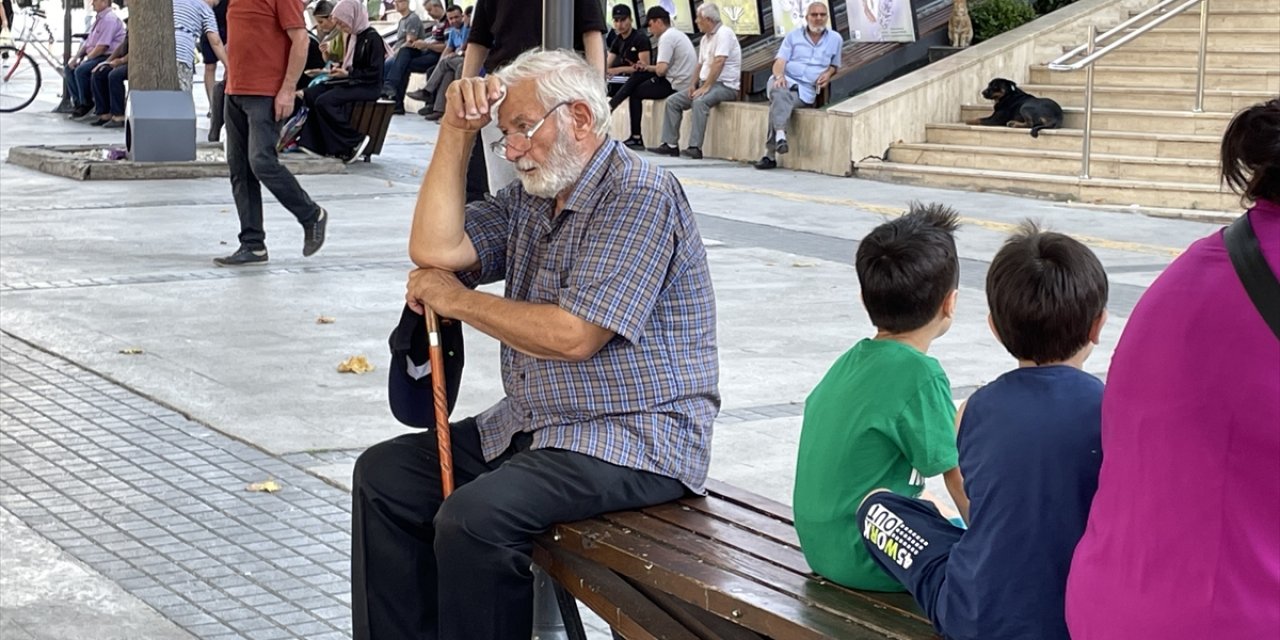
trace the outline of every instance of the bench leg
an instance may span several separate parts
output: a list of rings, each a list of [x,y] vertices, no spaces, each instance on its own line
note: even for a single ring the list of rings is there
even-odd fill
[[[587,640],[587,638],[576,599],[565,589],[553,580],[555,595],[568,640]],[[615,631],[615,638],[618,636]]]

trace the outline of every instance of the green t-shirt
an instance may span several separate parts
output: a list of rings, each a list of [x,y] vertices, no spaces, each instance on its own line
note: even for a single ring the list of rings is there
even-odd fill
[[[899,341],[864,339],[840,357],[806,400],[793,497],[795,524],[804,553],[812,569],[830,580],[852,588],[882,591],[903,591],[903,587],[873,561],[863,546],[855,512],[864,497],[873,489],[884,488],[906,496],[919,497],[925,480],[957,466],[955,411],[948,380],[938,361]]]

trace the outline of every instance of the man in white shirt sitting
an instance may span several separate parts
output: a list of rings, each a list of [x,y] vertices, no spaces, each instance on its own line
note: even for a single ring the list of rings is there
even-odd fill
[[[736,36],[730,28],[722,24],[718,7],[711,3],[703,3],[697,10],[695,22],[700,30],[705,34],[699,47],[699,66],[698,81],[691,84],[688,90],[674,93],[666,100],[662,145],[648,150],[658,154],[674,156],[682,155],[679,149],[679,133],[684,111],[692,108],[693,114],[691,130],[683,156],[700,160],[703,156],[701,149],[711,108],[722,102],[736,99],[741,83],[741,48]]]

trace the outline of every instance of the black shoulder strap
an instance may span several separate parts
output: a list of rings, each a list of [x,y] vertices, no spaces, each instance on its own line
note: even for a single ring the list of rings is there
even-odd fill
[[[1241,216],[1224,230],[1224,240],[1231,262],[1249,297],[1274,334],[1280,339],[1280,281],[1272,272],[1262,253],[1259,241],[1246,214]]]

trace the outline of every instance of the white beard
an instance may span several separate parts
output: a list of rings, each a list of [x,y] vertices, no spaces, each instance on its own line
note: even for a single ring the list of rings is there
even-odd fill
[[[557,138],[553,143],[545,163],[539,164],[526,156],[516,161],[518,176],[526,192],[537,197],[554,198],[577,182],[590,158],[575,156],[568,141],[558,133]],[[534,173],[527,173],[531,169],[535,169]]]
[[[819,28],[808,27],[807,29],[810,34],[815,35],[821,35],[826,29],[825,27]]]

